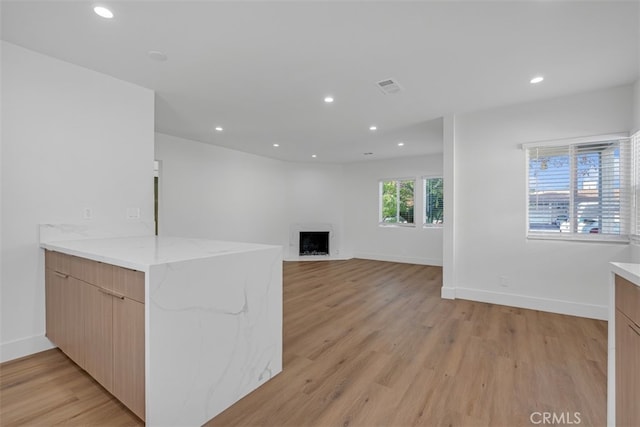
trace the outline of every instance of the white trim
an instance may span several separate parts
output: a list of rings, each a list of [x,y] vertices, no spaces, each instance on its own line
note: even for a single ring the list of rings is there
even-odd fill
[[[534,141],[521,144],[520,149],[524,150],[537,147],[546,147],[563,146],[596,142],[601,142],[611,140],[629,139],[629,132],[620,132],[616,133],[599,135],[578,137],[562,139],[546,140]]]
[[[391,262],[405,263],[412,264],[434,266],[442,266],[442,259],[432,258],[410,257],[391,255],[361,252],[354,253],[354,258],[382,261]]]
[[[544,240],[569,241],[603,243],[624,244],[629,244],[630,240],[628,236],[621,236],[597,234],[588,234],[581,235],[577,233],[546,233],[542,232],[533,234],[530,232],[526,237],[530,240]]]
[[[416,195],[416,189],[417,179],[414,175],[414,177],[401,178],[397,178],[379,179],[378,200],[378,222],[379,226],[388,226],[385,224],[389,224],[405,226],[415,226],[416,222],[416,211],[415,207]],[[385,223],[383,216],[383,207],[382,198],[384,189],[383,187],[385,182],[389,182],[391,181],[395,181],[399,182],[404,181],[413,181],[413,198],[414,202],[413,213],[413,223]],[[397,205],[398,211],[396,215],[399,218],[400,189],[401,188],[397,187]]]
[[[609,310],[608,305],[598,305],[577,303],[569,301],[513,294],[483,290],[468,288],[458,287],[453,289],[456,298],[468,300],[502,305],[555,313],[602,320],[608,320]]]
[[[443,222],[438,224],[426,223],[427,216],[426,209],[427,208],[426,193],[427,180],[434,179],[441,179],[444,186],[444,178],[442,174],[438,175],[424,175],[421,177],[422,185],[422,207],[421,211],[422,221],[422,228],[444,228],[444,214],[443,217]],[[444,202],[444,188],[443,191],[442,199]],[[415,211],[415,206],[414,208],[414,213]],[[415,212],[414,214],[414,219],[415,217]]]
[[[34,336],[20,339],[0,344],[0,363],[31,355],[43,351],[57,347],[43,335],[39,336]]]
[[[379,227],[388,228],[416,228],[416,224],[414,223],[391,223],[379,222],[378,225]],[[415,217],[415,207],[414,209],[414,219]]]
[[[443,286],[441,289],[441,298],[444,299],[455,299],[456,297],[456,292],[455,288],[452,288]]]

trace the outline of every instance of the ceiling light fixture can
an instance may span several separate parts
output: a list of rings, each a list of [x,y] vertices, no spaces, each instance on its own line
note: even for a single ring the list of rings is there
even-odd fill
[[[219,126],[215,127],[215,130],[218,132],[222,132],[223,130],[223,128]]]
[[[373,125],[375,126],[371,126],[370,125],[369,130],[373,131],[377,130],[377,126]]]
[[[317,158],[317,155],[316,154],[312,154],[311,158],[312,157],[313,158]]]
[[[273,147],[277,147],[276,148],[280,146],[279,144],[275,143],[274,142]]]
[[[404,146],[404,142],[399,142],[397,145],[401,147]]]
[[[541,76],[537,76],[533,78],[530,81],[531,84],[536,84],[542,82],[544,79],[545,78]]]
[[[110,19],[114,17],[113,13],[108,9],[105,7],[101,6],[97,6],[93,9],[95,13],[101,17],[106,19]]]
[[[331,96],[327,96],[324,98],[324,102],[327,103],[332,103],[334,102],[334,98]]]

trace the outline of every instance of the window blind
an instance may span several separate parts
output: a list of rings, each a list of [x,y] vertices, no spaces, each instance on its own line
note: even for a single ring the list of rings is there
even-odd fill
[[[425,209],[423,226],[442,226],[443,222],[444,203],[443,200],[443,177],[423,177],[424,193],[424,207]]]
[[[614,140],[596,141],[563,145],[527,146],[528,183],[528,236],[538,237],[598,240],[628,240],[631,226],[631,182],[630,178],[631,158],[630,143],[628,138]]]

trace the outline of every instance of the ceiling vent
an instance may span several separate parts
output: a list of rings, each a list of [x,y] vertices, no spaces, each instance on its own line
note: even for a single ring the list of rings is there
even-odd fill
[[[402,89],[400,85],[395,80],[391,79],[386,79],[376,83],[376,84],[383,93],[388,94],[395,94],[401,91]]]

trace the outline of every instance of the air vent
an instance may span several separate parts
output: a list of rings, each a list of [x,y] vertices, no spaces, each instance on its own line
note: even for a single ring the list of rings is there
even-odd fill
[[[401,91],[402,89],[400,85],[395,80],[391,79],[386,79],[376,83],[376,84],[384,94],[395,94]]]

